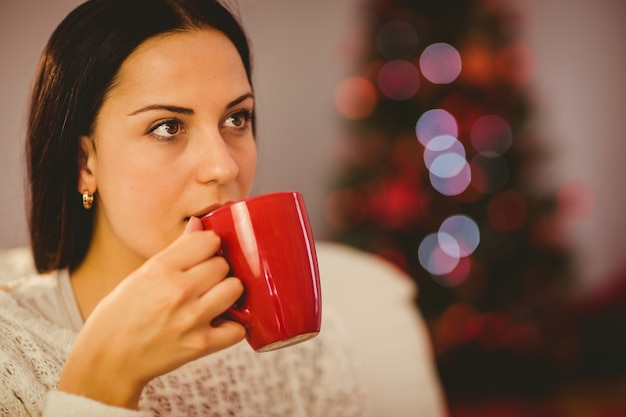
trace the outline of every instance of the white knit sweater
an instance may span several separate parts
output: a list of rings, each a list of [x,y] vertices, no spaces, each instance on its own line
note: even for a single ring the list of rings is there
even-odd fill
[[[205,416],[210,417],[227,416],[274,417],[291,416],[347,417],[365,415],[364,395],[357,381],[355,370],[349,360],[351,353],[344,342],[342,330],[329,311],[325,309],[320,336],[301,344],[272,352],[256,353],[245,342],[186,365],[149,383],[142,393],[139,412],[109,406],[84,398],[60,392],[55,389],[62,367],[77,334],[45,319],[39,315],[20,306],[10,294],[0,290],[0,416],[84,417]]]

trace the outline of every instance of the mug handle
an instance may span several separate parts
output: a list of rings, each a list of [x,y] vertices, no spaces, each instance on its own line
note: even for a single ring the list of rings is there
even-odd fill
[[[241,324],[246,327],[248,327],[251,321],[251,311],[247,308],[238,309],[234,307],[232,307],[227,310],[221,315],[225,319],[237,322]]]

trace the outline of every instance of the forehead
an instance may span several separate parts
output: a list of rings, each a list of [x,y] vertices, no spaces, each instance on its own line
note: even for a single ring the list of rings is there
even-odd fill
[[[219,87],[222,90],[240,87],[250,89],[245,68],[237,50],[228,37],[221,32],[210,28],[163,34],[146,40],[130,54],[121,66],[109,95],[114,97],[121,94],[142,93],[159,94],[175,90],[193,92],[195,89],[198,93],[207,88],[213,91]]]

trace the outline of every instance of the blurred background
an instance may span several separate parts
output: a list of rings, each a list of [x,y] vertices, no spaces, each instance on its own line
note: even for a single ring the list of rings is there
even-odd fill
[[[626,3],[621,0],[241,0],[235,3],[253,44],[258,115],[259,167],[255,192],[294,189],[304,192],[317,239],[341,242],[380,255],[402,269],[420,287],[416,305],[426,319],[442,383],[452,416],[626,416],[626,231],[626,195],[621,188],[626,171],[623,122],[626,118],[626,48]],[[80,0],[1,1],[0,46],[4,58],[0,70],[0,123],[4,130],[0,138],[0,249],[27,244],[23,199],[25,110],[30,80],[41,51],[54,27]]]

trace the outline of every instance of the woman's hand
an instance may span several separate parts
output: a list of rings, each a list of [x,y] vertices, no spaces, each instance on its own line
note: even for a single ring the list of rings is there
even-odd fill
[[[188,362],[231,346],[245,338],[245,329],[241,324],[218,318],[222,313],[234,304],[243,292],[243,286],[237,278],[225,278],[229,270],[228,262],[216,255],[220,242],[219,237],[212,231],[202,231],[200,219],[192,218],[181,236],[167,248],[147,261],[144,265],[130,275],[112,292],[99,303],[87,320],[65,364],[58,387],[59,390],[84,396],[108,404],[128,408],[137,408],[142,389],[150,380],[173,370]]]

